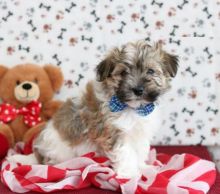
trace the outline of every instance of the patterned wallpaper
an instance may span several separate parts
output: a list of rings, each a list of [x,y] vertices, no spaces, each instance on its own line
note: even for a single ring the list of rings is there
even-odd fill
[[[97,63],[101,60],[108,49],[126,42],[140,39],[144,39],[150,43],[158,40],[163,43],[165,49],[180,56],[180,66],[178,74],[173,83],[173,89],[164,97],[165,105],[163,109],[163,126],[153,143],[157,144],[191,144],[220,145],[220,121],[219,117],[220,91],[220,21],[220,0],[195,0],[191,1],[187,0],[166,1],[162,0],[129,0],[125,1],[113,0],[86,0],[82,1],[70,0],[46,0],[42,1],[18,0],[0,0],[0,63],[10,67],[16,64],[29,62],[39,64],[50,63],[61,67],[65,76],[64,86],[57,97],[64,100],[68,97],[76,95],[89,79],[94,78],[94,69]]]

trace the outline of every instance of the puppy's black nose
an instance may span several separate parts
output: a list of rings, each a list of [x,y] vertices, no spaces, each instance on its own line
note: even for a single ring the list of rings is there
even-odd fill
[[[144,88],[142,87],[135,87],[137,88],[133,88],[132,90],[136,96],[141,96],[143,94]]]
[[[24,85],[23,83],[22,88],[26,90],[30,90],[32,87],[32,85],[28,83],[25,84]]]

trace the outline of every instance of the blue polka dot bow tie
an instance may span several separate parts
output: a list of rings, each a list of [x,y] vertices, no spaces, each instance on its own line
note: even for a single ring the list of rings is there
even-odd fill
[[[113,95],[109,102],[109,107],[111,112],[118,112],[122,111],[127,108],[128,108],[128,105],[120,101],[117,96]],[[141,116],[146,116],[153,112],[153,111],[155,108],[155,107],[154,103],[150,103],[145,105],[140,105],[138,108],[134,109],[137,113],[138,114]]]

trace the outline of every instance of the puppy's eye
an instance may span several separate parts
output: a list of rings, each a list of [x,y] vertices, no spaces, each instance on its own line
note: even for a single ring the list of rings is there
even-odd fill
[[[34,81],[37,85],[38,83],[38,79],[36,78],[35,77]]]
[[[20,85],[20,81],[18,79],[16,82],[16,85]]]
[[[152,69],[148,69],[147,74],[152,75],[156,72]]]
[[[123,71],[119,74],[122,76],[128,75],[127,74],[128,72],[127,71]]]
[[[122,62],[127,66],[130,66],[130,64],[126,62]]]

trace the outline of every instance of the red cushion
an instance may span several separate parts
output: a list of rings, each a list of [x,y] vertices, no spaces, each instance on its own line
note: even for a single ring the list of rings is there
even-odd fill
[[[159,152],[173,155],[174,154],[188,153],[196,155],[204,159],[211,160],[211,158],[206,148],[201,146],[156,146],[157,152]],[[118,192],[109,191],[105,190],[101,190],[93,187],[89,188],[88,188],[76,191],[65,191],[55,192],[52,194],[117,194]],[[215,185],[212,187],[208,194],[220,194],[220,174],[218,173]],[[13,194],[9,190],[0,183],[0,193],[3,194]],[[34,193],[32,192],[30,193],[26,193],[29,194]]]

